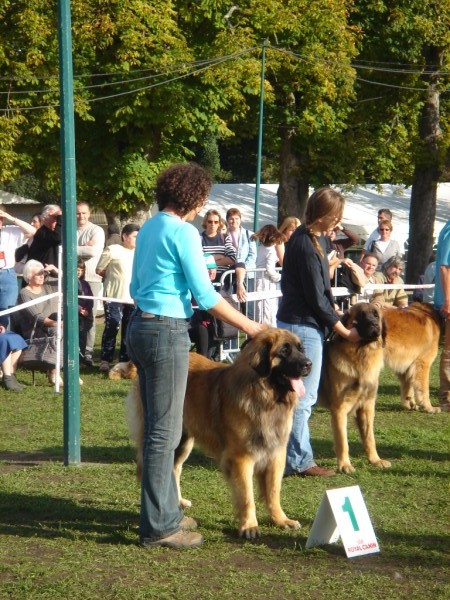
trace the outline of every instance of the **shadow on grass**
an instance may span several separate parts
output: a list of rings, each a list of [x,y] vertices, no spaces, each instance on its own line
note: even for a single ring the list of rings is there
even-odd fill
[[[118,464],[126,464],[136,462],[136,451],[134,447],[128,445],[115,447],[99,446],[85,446],[81,445],[81,463]],[[64,463],[64,452],[62,447],[50,447],[30,452],[24,451],[0,451],[0,460],[12,466],[21,467],[37,466],[42,463],[49,462]],[[194,448],[185,465],[195,467],[199,466],[204,469],[213,471],[218,469],[215,461]]]
[[[135,461],[135,452],[134,448],[127,446],[110,447],[106,446],[85,446],[81,445],[81,463],[99,463],[110,464],[114,463],[125,464]],[[18,466],[35,466],[43,462],[64,462],[64,451],[62,447],[51,447],[29,452],[23,451],[0,451],[0,460]]]
[[[78,538],[82,534],[86,539],[100,543],[111,543],[134,544],[129,538],[130,527],[137,527],[138,516],[135,512],[113,509],[101,509],[94,506],[83,505],[66,498],[38,495],[0,492],[0,534],[24,537],[61,538],[72,539]]]
[[[377,440],[376,444],[379,455],[386,460],[397,459],[408,457],[420,460],[427,460],[439,462],[448,462],[448,452],[432,450],[411,448],[411,440],[405,440],[405,445],[391,444]],[[314,454],[316,457],[335,458],[335,454],[332,440],[327,439],[312,437],[311,442],[314,449]],[[365,456],[361,441],[348,440],[350,457],[354,457]]]

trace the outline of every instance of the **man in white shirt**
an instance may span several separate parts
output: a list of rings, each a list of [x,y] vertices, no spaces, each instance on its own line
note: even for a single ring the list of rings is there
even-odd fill
[[[102,279],[96,272],[97,265],[105,245],[105,235],[104,231],[101,227],[90,222],[90,210],[89,205],[85,202],[78,202],[76,206],[77,230],[78,239],[77,242],[77,255],[85,261],[85,279],[89,284],[92,290],[94,297],[102,296]],[[94,317],[92,326],[87,335],[87,341],[84,359],[85,364],[92,366],[94,345],[95,343],[95,320],[98,304],[98,300],[94,300],[93,313]]]

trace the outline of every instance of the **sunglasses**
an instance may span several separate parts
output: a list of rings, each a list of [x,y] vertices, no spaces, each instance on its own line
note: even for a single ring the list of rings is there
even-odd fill
[[[219,221],[218,220],[214,221],[212,220],[208,220],[207,223],[210,224],[219,224]]]
[[[41,271],[36,271],[38,272],[34,273],[34,276],[40,276],[45,275],[45,271],[43,270],[39,270]]]

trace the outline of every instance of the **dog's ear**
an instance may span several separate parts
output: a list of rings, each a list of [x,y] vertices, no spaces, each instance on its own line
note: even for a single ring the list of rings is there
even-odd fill
[[[381,335],[382,339],[382,347],[385,347],[386,342],[387,330],[388,330],[387,323],[384,317],[382,315],[382,331]]]
[[[270,345],[266,343],[267,344],[261,344],[259,351],[255,353],[250,362],[251,367],[262,377],[266,377],[270,375],[271,371],[270,350]]]
[[[350,314],[351,313],[347,310],[341,318],[341,321],[344,326],[347,327],[351,317]]]

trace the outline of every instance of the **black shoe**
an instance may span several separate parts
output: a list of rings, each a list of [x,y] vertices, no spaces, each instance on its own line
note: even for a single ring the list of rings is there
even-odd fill
[[[15,392],[19,392],[23,390],[25,386],[22,385],[18,383],[14,375],[3,375],[2,386],[6,390]]]
[[[93,360],[92,356],[88,355],[85,356],[81,355],[80,356],[80,362],[86,366],[89,367],[93,367]]]

